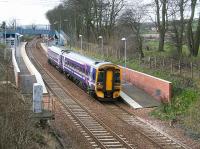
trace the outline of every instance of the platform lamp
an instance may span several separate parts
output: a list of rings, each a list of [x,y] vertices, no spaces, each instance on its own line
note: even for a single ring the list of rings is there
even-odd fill
[[[128,39],[124,38],[120,39],[123,41],[124,41],[124,70],[125,68],[124,75],[124,80],[126,84],[126,40]]]
[[[98,39],[101,39],[101,48],[104,56],[103,47],[103,37],[101,36],[99,36]]]
[[[81,40],[81,54],[83,54],[82,51],[82,35],[80,33],[79,36]]]

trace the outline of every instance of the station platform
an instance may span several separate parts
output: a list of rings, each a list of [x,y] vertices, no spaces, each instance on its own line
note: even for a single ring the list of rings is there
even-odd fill
[[[21,50],[22,46],[21,43],[16,49],[16,60],[20,70],[20,75],[30,75],[30,73],[27,67],[21,54]]]
[[[126,84],[122,84],[122,87],[121,96],[127,104],[128,104],[135,109],[143,108],[147,108],[159,106],[161,103],[155,99],[151,96],[147,94],[147,93],[133,85],[129,83],[124,83]]]
[[[16,86],[20,87],[22,94],[32,94],[33,88],[33,83],[36,83],[36,79],[34,75],[31,74],[28,68],[28,67],[25,62],[22,54],[22,50],[21,49],[23,48],[24,44],[20,44],[20,45],[15,48],[17,49],[12,49],[15,51],[13,56],[16,60],[16,64],[17,63],[15,67],[18,66],[19,70],[18,73],[16,69],[14,69],[16,77],[16,81],[18,85]]]

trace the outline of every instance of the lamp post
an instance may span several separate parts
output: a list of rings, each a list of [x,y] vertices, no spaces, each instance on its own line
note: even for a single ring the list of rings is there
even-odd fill
[[[82,35],[80,34],[79,36],[81,40],[81,55],[82,53]]]
[[[104,55],[103,48],[103,38],[104,37],[100,36],[97,38],[101,39],[101,47],[103,55]]]
[[[124,41],[124,61],[125,61],[124,65],[125,69],[124,74],[124,79],[126,83],[126,38],[123,38],[120,40]]]

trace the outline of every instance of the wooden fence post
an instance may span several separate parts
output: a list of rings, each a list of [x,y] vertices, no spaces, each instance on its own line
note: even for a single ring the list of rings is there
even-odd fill
[[[163,60],[162,63],[164,69],[165,63],[165,58],[163,56]]]
[[[149,68],[151,68],[151,57],[149,57]]]
[[[191,78],[193,78],[193,62],[190,63],[191,71]]]
[[[179,73],[181,76],[181,60],[179,60]]]
[[[139,67],[141,64],[141,56],[139,54]]]
[[[199,77],[200,79],[200,70],[198,66],[198,69]]]
[[[171,75],[173,72],[173,59],[171,59]]]

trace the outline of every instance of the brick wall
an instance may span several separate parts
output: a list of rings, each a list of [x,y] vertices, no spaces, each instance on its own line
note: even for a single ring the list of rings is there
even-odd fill
[[[170,102],[172,95],[172,83],[165,80],[160,79],[147,74],[143,73],[133,70],[127,68],[126,71],[127,72],[124,72],[125,68],[122,68],[123,74],[123,80],[125,80],[125,79],[129,82],[141,89],[142,89],[150,95],[154,97],[157,100],[161,102]]]

